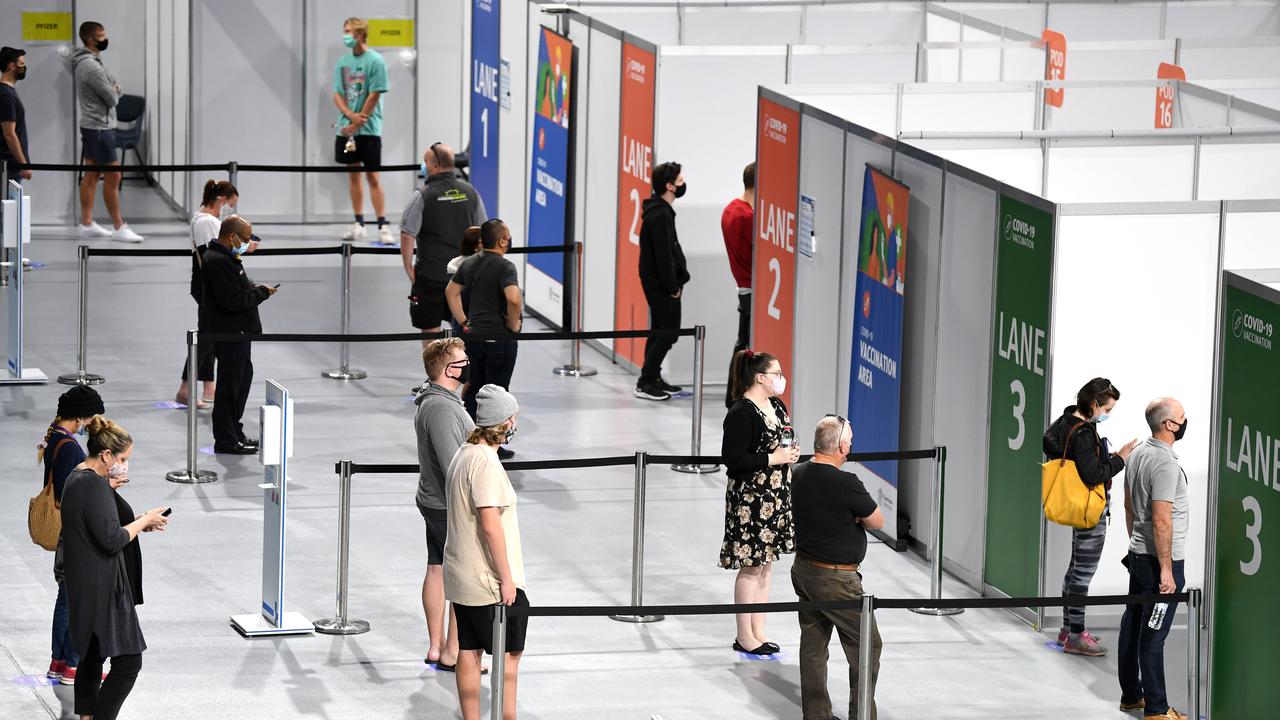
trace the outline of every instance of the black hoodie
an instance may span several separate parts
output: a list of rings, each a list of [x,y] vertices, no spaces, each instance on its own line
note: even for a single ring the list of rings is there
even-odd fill
[[[1064,444],[1073,426],[1081,425],[1071,436],[1071,446],[1066,449],[1066,459],[1074,461],[1081,478],[1086,485],[1091,487],[1105,483],[1109,491],[1111,484],[1111,479],[1125,468],[1123,459],[1110,453],[1105,443],[1098,434],[1096,424],[1088,420],[1082,420],[1074,414],[1077,406],[1067,406],[1060,417],[1048,428],[1043,437],[1043,450],[1049,460],[1062,459],[1064,452]]]
[[[661,292],[673,297],[690,279],[685,258],[678,239],[675,226],[675,212],[671,205],[659,195],[653,195],[643,203],[642,225],[639,236],[640,255],[639,262],[639,275],[643,289],[650,292]]]

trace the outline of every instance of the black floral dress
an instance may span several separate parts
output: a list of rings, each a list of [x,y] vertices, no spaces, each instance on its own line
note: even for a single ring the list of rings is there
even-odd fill
[[[765,413],[750,399],[741,399],[734,403],[725,418],[722,455],[729,477],[726,493],[725,531],[718,565],[727,569],[768,564],[794,551],[794,529],[792,524],[791,465],[768,466],[768,455],[779,447],[782,426],[790,426],[790,419],[785,405],[778,398],[771,398],[773,413]]]

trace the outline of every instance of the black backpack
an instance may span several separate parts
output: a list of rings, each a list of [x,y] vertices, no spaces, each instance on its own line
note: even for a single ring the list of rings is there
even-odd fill
[[[208,249],[208,245],[201,245],[194,248],[192,252],[192,262],[190,286],[190,294],[198,304],[202,301],[203,293],[202,269],[204,256]]]

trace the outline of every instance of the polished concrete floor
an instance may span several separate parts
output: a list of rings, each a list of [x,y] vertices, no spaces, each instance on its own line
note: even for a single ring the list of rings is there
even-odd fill
[[[373,631],[360,636],[244,639],[228,626],[228,617],[259,607],[263,472],[256,459],[199,454],[199,463],[220,473],[216,484],[189,486],[167,483],[163,474],[184,465],[186,415],[170,406],[183,358],[183,332],[195,322],[185,259],[101,258],[92,261],[88,368],[109,378],[101,388],[109,414],[133,432],[137,445],[125,494],[136,509],[169,504],[174,510],[168,533],[144,537],[146,603],[139,611],[150,649],[123,718],[459,718],[452,676],[423,666],[427,638],[418,600],[424,560],[421,519],[413,504],[415,475],[364,475],[354,478],[350,585],[350,614],[370,621]],[[785,652],[775,661],[749,661],[730,650],[734,621],[728,616],[678,617],[639,627],[603,619],[539,618],[531,622],[518,704],[522,717],[556,720],[583,718],[799,718],[798,629],[793,616],[777,615],[768,627]],[[336,461],[416,463],[408,388],[422,378],[415,342],[353,346],[352,364],[370,371],[368,380],[345,383],[320,378],[338,359],[334,345],[261,343],[254,347],[257,384],[247,416],[254,432],[262,382],[274,377],[296,398],[297,430],[288,522],[287,607],[315,620],[333,614],[338,523]],[[885,644],[878,700],[882,718],[1120,718],[1114,656],[1094,660],[1065,656],[1039,634],[1003,611],[971,611],[946,619],[885,610],[878,615]],[[0,719],[71,718],[71,689],[40,682],[49,657],[49,625],[55,592],[51,555],[29,542],[21,515],[41,479],[33,451],[64,387],[0,388],[0,503],[12,510],[0,530],[0,650]],[[516,477],[531,600],[542,605],[617,605],[629,602],[633,482],[630,468],[521,472]],[[633,377],[593,351],[583,355],[601,374],[581,379],[555,377],[549,370],[567,359],[567,343],[523,343],[513,387],[522,404],[521,433],[513,446],[523,460],[689,451],[691,402],[645,403],[631,397]],[[733,576],[716,567],[723,511],[724,474],[684,475],[656,466],[649,475],[644,601],[655,604],[730,602]],[[29,255],[44,266],[27,274],[27,362],[53,376],[76,369],[76,240],[62,228],[38,228]],[[253,279],[282,283],[281,292],[261,309],[268,332],[337,331],[337,257],[249,258]],[[407,331],[406,283],[397,258],[359,256],[356,263],[353,331]],[[883,597],[925,597],[928,591],[927,566],[916,557],[875,544],[864,566],[867,590]],[[259,234],[282,245],[333,245],[337,227],[263,227]],[[1185,635],[1179,627],[1171,638],[1167,662],[1173,701],[1183,708]],[[149,247],[183,247],[187,242],[184,223],[137,224]],[[845,716],[848,667],[834,646],[829,675],[837,714]],[[712,401],[703,425],[708,453],[718,451],[722,410]],[[789,558],[776,565],[773,600],[791,600]],[[1116,636],[1113,619],[1093,629],[1112,645]],[[207,416],[201,416],[199,447],[212,445]],[[973,595],[952,580],[947,595]],[[166,210],[154,202],[147,217],[161,217]]]

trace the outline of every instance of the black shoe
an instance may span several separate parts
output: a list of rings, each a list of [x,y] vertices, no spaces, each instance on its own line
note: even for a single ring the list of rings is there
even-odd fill
[[[250,438],[241,438],[239,442],[242,445],[256,449],[260,447],[260,444],[258,440]]]
[[[257,446],[251,446],[243,442],[238,441],[234,445],[228,446],[219,446],[215,444],[214,451],[217,454],[256,455],[259,450]]]
[[[657,384],[663,390],[672,395],[682,392],[684,388],[669,383],[660,377]]]
[[[638,398],[655,401],[664,401],[670,399],[671,395],[657,383],[650,383],[643,382],[638,383],[634,391],[634,396]]]
[[[504,447],[499,447],[497,450],[497,454],[500,460],[504,461],[510,459],[515,455],[514,451],[508,449]]]
[[[746,654],[760,656],[767,656],[772,655],[778,652],[777,646],[772,643],[765,643],[761,645],[753,650],[748,650],[735,640],[732,646],[735,651]]]

